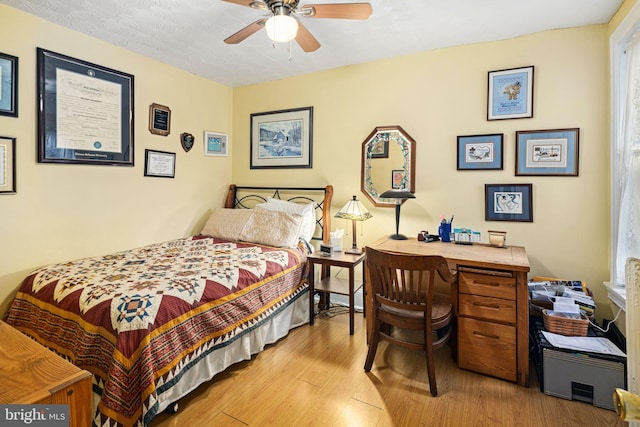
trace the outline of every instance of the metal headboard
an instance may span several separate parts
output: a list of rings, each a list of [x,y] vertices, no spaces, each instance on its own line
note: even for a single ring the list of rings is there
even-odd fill
[[[330,184],[324,187],[273,187],[251,186],[237,186],[231,183],[225,201],[224,208],[245,209],[251,209],[260,203],[266,202],[269,197],[301,204],[314,203],[316,215],[316,223],[320,228],[321,232],[320,236],[314,235],[313,240],[321,240],[327,244],[329,240],[329,233],[331,230],[331,216],[330,211],[333,192],[333,188]]]

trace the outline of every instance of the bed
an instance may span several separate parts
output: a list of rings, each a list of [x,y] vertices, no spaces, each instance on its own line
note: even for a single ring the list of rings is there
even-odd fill
[[[55,264],[38,269],[24,279],[5,319],[9,324],[93,374],[93,392],[94,424],[101,426],[146,426],[156,414],[169,408],[182,397],[232,364],[248,359],[287,334],[292,329],[308,322],[307,255],[313,247],[307,240],[327,240],[330,224],[331,185],[324,188],[287,188],[243,187],[231,185],[222,208],[214,209],[199,235],[151,245],[118,253]],[[287,244],[273,240],[273,228],[281,228]]]

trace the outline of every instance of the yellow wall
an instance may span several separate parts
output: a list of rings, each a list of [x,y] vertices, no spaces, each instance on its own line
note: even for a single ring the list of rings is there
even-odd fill
[[[233,130],[234,138],[233,181],[239,184],[261,183],[299,185],[335,185],[334,213],[355,193],[372,212],[374,218],[364,223],[364,236],[358,235],[359,243],[363,244],[395,230],[393,210],[373,207],[360,192],[360,155],[362,142],[375,126],[400,125],[416,140],[417,153],[416,198],[403,204],[400,232],[414,237],[419,230],[437,231],[440,215],[455,215],[454,225],[480,230],[487,242],[487,229],[507,230],[507,244],[526,246],[533,274],[586,280],[603,309],[608,310],[606,294],[601,282],[608,279],[609,237],[608,31],[606,24],[544,32],[514,39],[431,51],[234,89]],[[314,106],[313,169],[251,170],[249,166],[249,117],[251,113],[301,107]],[[579,177],[515,177],[515,131],[569,128],[580,127]],[[487,71],[535,65],[534,96],[534,117],[529,119],[486,121]],[[484,217],[484,183],[533,183],[534,223],[486,222]],[[504,171],[456,171],[456,136],[504,132]],[[333,228],[350,228],[341,220],[334,220]],[[301,53],[293,61],[303,61],[305,55]],[[349,235],[344,245],[350,246]]]
[[[0,4],[0,52],[19,57],[19,118],[0,117],[0,136],[17,137],[17,195],[0,195],[0,317],[4,312],[20,281],[30,271],[47,263],[117,251],[198,233],[211,207],[220,206],[231,177],[231,157],[204,157],[202,136],[204,130],[231,133],[233,92],[230,88],[50,23]],[[36,46],[135,75],[135,167],[46,164],[37,164],[36,61]],[[143,177],[145,148],[177,153],[175,179]],[[167,137],[152,135],[148,130],[148,107],[154,102],[171,107],[171,134]],[[197,142],[188,154],[180,146],[179,135],[183,132],[193,133]]]

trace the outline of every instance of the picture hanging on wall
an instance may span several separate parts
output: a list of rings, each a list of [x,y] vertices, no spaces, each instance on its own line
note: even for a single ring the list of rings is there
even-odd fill
[[[228,156],[228,135],[223,133],[214,132],[210,132],[204,131],[204,154],[207,156]]]
[[[579,128],[569,129],[521,131],[516,131],[516,160],[515,175],[520,176],[578,176],[579,170]]]
[[[0,136],[0,194],[16,194],[16,164],[15,160],[16,142],[16,138]]]
[[[532,184],[485,184],[485,221],[508,221],[533,222],[532,191]]]
[[[2,53],[0,53],[0,115],[14,117],[18,117],[18,63],[19,61],[18,57]]]
[[[489,134],[487,135],[470,135],[457,137],[457,170],[503,170],[503,134]]]
[[[533,117],[533,97],[534,75],[534,66],[528,66],[524,67],[488,72],[488,97],[487,120],[494,120],[524,118],[529,118]]]

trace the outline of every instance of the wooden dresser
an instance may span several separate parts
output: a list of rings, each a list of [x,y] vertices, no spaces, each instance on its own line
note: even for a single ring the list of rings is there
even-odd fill
[[[406,240],[391,240],[384,237],[366,246],[381,250],[420,255],[440,255],[447,259],[451,268],[458,271],[458,280],[451,293],[457,316],[458,367],[515,382],[527,386],[529,379],[529,349],[527,273],[530,269],[525,248],[513,246],[498,248],[482,244],[465,245],[437,242],[425,243],[413,238]],[[367,308],[373,307],[370,300],[371,291],[367,289]],[[367,331],[371,328],[370,322],[371,316],[367,315]]]
[[[0,320],[0,404],[69,404],[70,427],[91,427],[92,388],[91,373],[80,369],[7,324]]]

